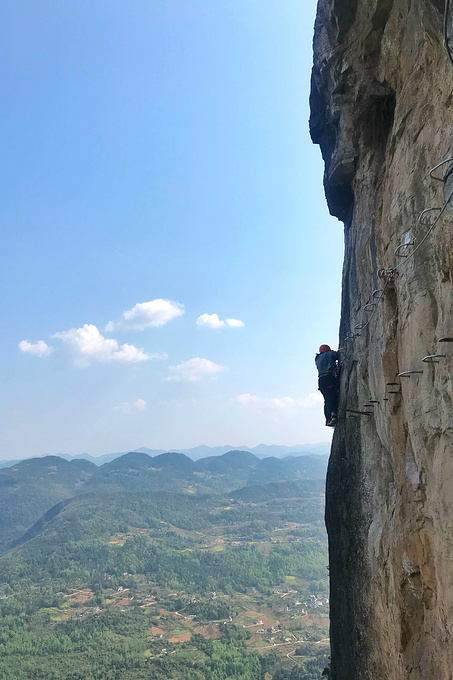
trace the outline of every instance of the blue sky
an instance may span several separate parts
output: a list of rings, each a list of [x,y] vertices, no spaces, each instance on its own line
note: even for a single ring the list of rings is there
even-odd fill
[[[133,0],[10,0],[0,8],[0,80],[3,97],[0,131],[3,160],[1,174],[1,313],[6,323],[0,341],[2,391],[0,459],[57,452],[100,454],[145,446],[165,449],[207,445],[295,444],[328,440],[316,387],[313,356],[320,343],[337,343],[343,240],[342,225],[328,214],[323,195],[321,156],[308,137],[308,101],[315,0]]]

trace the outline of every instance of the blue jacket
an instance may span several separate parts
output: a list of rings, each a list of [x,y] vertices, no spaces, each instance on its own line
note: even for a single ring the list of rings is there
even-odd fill
[[[318,353],[315,357],[315,361],[318,371],[318,375],[320,376],[324,374],[329,373],[336,375],[337,371],[336,363],[339,359],[339,352],[333,351],[327,351],[329,352]]]

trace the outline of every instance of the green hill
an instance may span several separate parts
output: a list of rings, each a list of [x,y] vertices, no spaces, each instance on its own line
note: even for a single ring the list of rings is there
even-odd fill
[[[156,456],[152,458],[152,467],[156,468],[165,467],[174,467],[179,469],[188,470],[192,470],[194,466],[193,461],[189,457],[182,453],[168,452]]]
[[[154,495],[162,491],[178,492],[194,495],[229,493],[241,487],[277,482],[310,479],[321,479],[325,477],[326,456],[301,456],[284,460],[273,458],[259,459],[252,453],[245,451],[230,451],[220,456],[201,459],[195,462],[182,453],[165,453],[153,457],[141,452],[129,452],[99,467],[83,459],[68,461],[56,456],[24,460],[13,467],[0,469],[0,554],[12,546],[45,513],[57,503],[79,495],[90,494],[114,495],[129,492]]]
[[[262,485],[250,485],[244,488],[231,492],[231,499],[236,500],[241,500],[248,503],[259,503],[278,498],[282,499],[295,498],[309,498],[323,494],[325,487],[325,482],[322,480],[302,480],[304,481],[286,482],[275,482]]]
[[[308,455],[306,456],[289,457],[285,459],[280,459],[271,457],[260,460],[251,472],[247,483],[253,485],[257,484],[260,485],[276,481],[310,480],[316,480],[325,479],[327,466],[328,456]]]
[[[74,496],[98,470],[95,465],[85,460],[67,461],[57,456],[45,456],[47,457],[25,460],[9,468],[0,469],[0,553],[11,547],[18,538],[39,519],[42,514],[56,503]]]
[[[103,470],[104,474],[109,471],[122,471],[130,469],[145,469],[151,467],[152,459],[148,454],[140,452],[129,452],[114,459],[113,461],[105,463],[100,466],[99,470]]]
[[[322,484],[314,490],[311,482],[273,484],[260,487],[251,487],[235,492],[230,499],[214,496],[198,497],[170,492],[144,493],[86,494],[60,502],[47,511],[20,539],[17,546],[0,557],[0,581],[16,587],[25,580],[39,582],[49,579],[62,579],[75,587],[79,581],[105,583],[105,575],[119,577],[126,572],[141,570],[146,573],[149,554],[157,552],[164,563],[161,576],[166,582],[177,567],[170,561],[176,559],[187,565],[192,562],[190,554],[179,557],[182,550],[199,546],[204,541],[198,537],[210,532],[213,526],[240,523],[242,533],[244,523],[266,521],[267,528],[288,509],[277,505],[263,509],[260,505],[226,507],[231,500],[260,504],[278,498],[294,499],[298,514],[295,521],[308,522],[323,521]],[[110,542],[117,533],[126,537],[119,557],[117,544]],[[169,545],[177,551],[166,562],[163,556]],[[177,578],[187,581],[187,574],[182,566]],[[178,529],[186,533],[183,539]]]

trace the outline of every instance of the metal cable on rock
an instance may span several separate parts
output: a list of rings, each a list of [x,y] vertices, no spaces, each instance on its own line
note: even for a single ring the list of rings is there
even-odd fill
[[[390,269],[379,271],[385,272],[389,275],[383,288],[381,297],[377,300],[369,318],[365,323],[356,325],[356,329],[361,331],[367,328],[376,314],[380,302],[383,298],[392,276],[395,277],[400,269],[412,258],[425,242],[433,231],[453,197],[453,190],[441,209],[439,209],[439,214],[421,240],[412,250],[409,254],[404,256],[404,260]],[[451,65],[453,66],[453,52],[450,44],[449,25],[450,14],[452,5],[452,0],[445,0],[444,18],[443,22],[444,44]],[[397,254],[399,249],[404,246],[413,245],[411,244],[401,244],[394,253]],[[348,332],[346,339],[353,339],[354,335],[352,333],[352,338]],[[372,302],[372,298],[371,301],[365,305],[365,310]],[[435,169],[447,161],[444,161],[431,170]],[[440,179],[437,176],[432,179]]]
[[[442,216],[447,208],[450,202],[453,197],[453,190],[449,196],[440,210],[439,214],[434,221],[422,239],[417,245],[406,257],[406,258],[394,267],[393,267],[392,271],[397,271],[406,264],[408,260],[412,258],[415,254],[421,247],[433,231]]]
[[[383,299],[387,288],[390,281],[386,281],[384,286],[382,290],[382,295],[379,300],[375,303],[375,307],[369,318],[366,323],[364,323],[360,329],[360,331],[364,330],[367,328],[371,321],[374,317],[378,309],[379,302]]]
[[[452,191],[442,207],[443,208],[439,208],[439,214],[422,239],[412,251],[407,255],[403,261],[388,270],[389,274],[394,274],[406,264],[408,260],[412,258],[425,242],[433,231],[442,216],[446,210],[453,197],[453,191]],[[360,331],[365,330],[369,325],[376,314],[378,309],[379,303],[384,297],[390,281],[388,278],[382,290],[382,294],[376,303],[373,311],[365,324],[360,324]]]
[[[453,190],[440,210],[438,215],[421,240],[401,262],[388,270],[379,270],[388,274],[381,295],[374,304],[373,301],[374,295],[366,306],[365,304],[365,309],[373,303],[375,307],[371,312],[371,314],[366,323],[355,325],[361,331],[367,328],[376,314],[381,300],[384,299],[385,293],[390,283],[398,274],[398,270],[402,268],[415,254],[422,246],[431,234],[444,213],[453,197]],[[445,5],[443,26],[444,38],[444,44],[447,55],[452,66],[453,66],[453,52],[450,43],[449,26],[450,12],[452,4],[452,0],[445,0]],[[354,333],[348,332],[345,339],[352,339],[355,337]],[[398,249],[403,246],[413,245],[411,244],[403,244],[396,249],[395,256],[398,252]],[[358,411],[350,411],[350,413],[362,413]],[[433,179],[441,179],[434,176]],[[356,335],[360,335],[359,331]]]

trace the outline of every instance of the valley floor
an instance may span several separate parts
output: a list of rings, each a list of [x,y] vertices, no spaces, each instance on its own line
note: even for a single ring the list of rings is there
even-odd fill
[[[251,502],[229,498],[229,505],[217,505],[204,498],[199,501],[208,512],[209,522],[173,522],[171,507],[163,519],[148,521],[148,527],[112,523],[113,532],[94,530],[90,539],[85,532],[57,548],[52,569],[49,565],[51,540],[59,531],[59,523],[68,527],[67,511],[41,534],[0,558],[0,567],[7,578],[0,588],[2,619],[0,626],[0,673],[5,680],[141,680],[228,680],[315,680],[329,661],[326,535],[322,522],[323,492],[311,492],[297,497]],[[93,507],[87,522],[93,528]],[[23,564],[28,560],[29,573]]]

